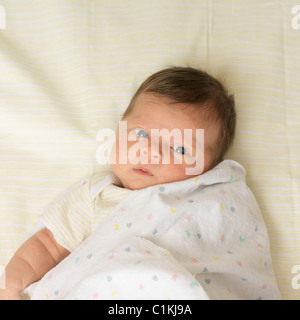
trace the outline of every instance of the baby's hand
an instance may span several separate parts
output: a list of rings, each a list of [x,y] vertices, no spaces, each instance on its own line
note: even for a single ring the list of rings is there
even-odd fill
[[[0,300],[21,300],[20,294],[18,290],[15,288],[8,288],[6,289],[0,289]]]

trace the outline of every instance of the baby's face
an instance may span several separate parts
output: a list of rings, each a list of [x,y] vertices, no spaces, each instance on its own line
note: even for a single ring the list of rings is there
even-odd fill
[[[115,147],[111,159],[115,159],[111,163],[112,169],[121,182],[124,187],[134,190],[148,187],[154,185],[183,180],[202,174],[208,170],[213,160],[219,133],[219,125],[211,123],[205,119],[201,119],[201,113],[197,113],[197,117],[187,106],[187,110],[181,110],[186,104],[178,104],[174,105],[170,99],[151,93],[142,93],[137,99],[132,111],[124,118],[118,130]],[[204,129],[204,142],[203,139],[203,130],[198,129]]]

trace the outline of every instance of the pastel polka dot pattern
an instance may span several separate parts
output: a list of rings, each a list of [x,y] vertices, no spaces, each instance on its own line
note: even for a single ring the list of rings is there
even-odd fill
[[[117,206],[110,216],[105,220],[91,236],[57,267],[48,274],[35,286],[27,290],[33,299],[45,298],[54,299],[218,299],[280,299],[272,267],[267,232],[256,202],[249,188],[245,188],[245,174],[243,168],[234,161],[226,160],[205,175],[183,181],[134,191]],[[72,285],[68,285],[66,279],[72,279]],[[121,205],[124,212],[119,213]]]

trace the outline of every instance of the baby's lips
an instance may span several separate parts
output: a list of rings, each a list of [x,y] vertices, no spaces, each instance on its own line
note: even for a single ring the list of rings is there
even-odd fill
[[[153,176],[153,175],[150,171],[150,170],[144,167],[137,167],[133,169],[135,172],[141,175],[149,176]]]

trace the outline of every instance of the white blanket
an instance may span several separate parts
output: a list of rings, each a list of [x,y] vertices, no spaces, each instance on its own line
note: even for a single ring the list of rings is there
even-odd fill
[[[85,242],[71,253],[66,259],[48,273],[38,282],[30,286],[26,291],[32,299],[281,299],[273,272],[269,248],[268,235],[259,208],[253,195],[245,183],[245,169],[233,160],[225,160],[212,170],[198,177],[178,182],[154,186],[144,189],[134,191],[115,208],[113,212]],[[106,185],[101,184],[95,192],[101,192]]]

